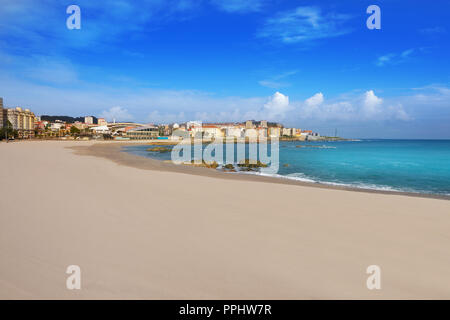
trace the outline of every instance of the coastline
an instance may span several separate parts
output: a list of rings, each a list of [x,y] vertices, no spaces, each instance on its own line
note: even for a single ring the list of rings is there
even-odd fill
[[[146,170],[159,170],[163,171],[197,175],[222,179],[231,179],[260,182],[302,186],[309,187],[357,192],[375,193],[389,195],[397,195],[446,200],[450,200],[450,195],[444,195],[398,191],[372,189],[337,185],[315,182],[309,182],[280,177],[251,174],[223,172],[213,169],[183,165],[177,165],[163,161],[135,155],[129,153],[122,150],[122,147],[139,144],[144,145],[173,145],[177,142],[156,142],[148,140],[144,142],[138,141],[134,142],[126,141],[111,141],[95,143],[89,146],[71,147],[76,154],[83,155],[94,156],[108,159],[118,164]]]

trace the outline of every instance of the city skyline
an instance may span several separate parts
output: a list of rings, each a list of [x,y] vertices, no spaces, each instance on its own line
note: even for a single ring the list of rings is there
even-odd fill
[[[82,22],[80,30],[67,30],[66,25],[68,1],[57,4],[44,3],[36,9],[30,1],[7,1],[0,10],[0,85],[5,106],[30,108],[37,114],[78,116],[89,115],[124,121],[164,123],[198,120],[210,122],[243,121],[250,119],[264,119],[283,123],[287,126],[310,128],[325,134],[333,134],[336,127],[344,138],[450,138],[450,107],[449,65],[447,61],[449,24],[445,18],[445,11],[439,3],[423,4],[414,0],[406,6],[400,1],[378,1],[381,11],[381,30],[368,30],[366,25],[368,1],[350,1],[337,5],[325,0],[321,3],[265,1],[254,0],[221,2],[220,1],[139,1],[134,4],[114,0],[103,6],[79,0]]]

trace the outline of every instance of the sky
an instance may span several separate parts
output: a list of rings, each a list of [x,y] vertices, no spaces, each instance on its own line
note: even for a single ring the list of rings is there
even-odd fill
[[[145,123],[167,123],[200,120],[206,122],[222,122],[265,119],[282,123],[286,126],[313,130],[325,135],[338,135],[349,138],[401,138],[450,139],[450,2],[442,0],[430,1],[373,0],[307,1],[258,0],[114,0],[102,1],[80,0],[0,0],[0,94],[6,107],[25,106],[37,114],[78,116],[93,115],[111,120]],[[371,14],[365,11],[372,4],[378,5],[381,12],[381,29],[369,29],[365,23]],[[70,4],[80,6],[81,29],[68,29],[66,23],[71,14],[65,12]]]

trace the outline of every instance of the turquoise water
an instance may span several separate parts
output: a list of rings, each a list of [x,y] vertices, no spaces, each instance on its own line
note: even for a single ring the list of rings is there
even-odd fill
[[[292,179],[319,183],[350,186],[370,189],[399,191],[446,195],[450,195],[450,140],[362,140],[358,141],[324,142],[279,142],[279,154],[280,164],[278,172],[275,176]],[[125,147],[126,151],[139,155],[162,160],[171,160],[171,153],[157,153],[145,151],[149,146],[138,145]],[[248,153],[248,144],[246,148]]]

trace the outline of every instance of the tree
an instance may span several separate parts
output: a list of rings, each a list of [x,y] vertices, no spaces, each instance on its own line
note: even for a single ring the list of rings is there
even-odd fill
[[[71,134],[74,135],[78,135],[80,134],[80,130],[76,127],[75,126],[71,126],[70,131]]]
[[[18,131],[13,129],[11,122],[8,120],[7,119],[6,127],[1,128],[0,131],[0,140],[6,139],[6,136],[8,136],[8,138],[13,138],[11,137],[17,138],[18,136]]]

